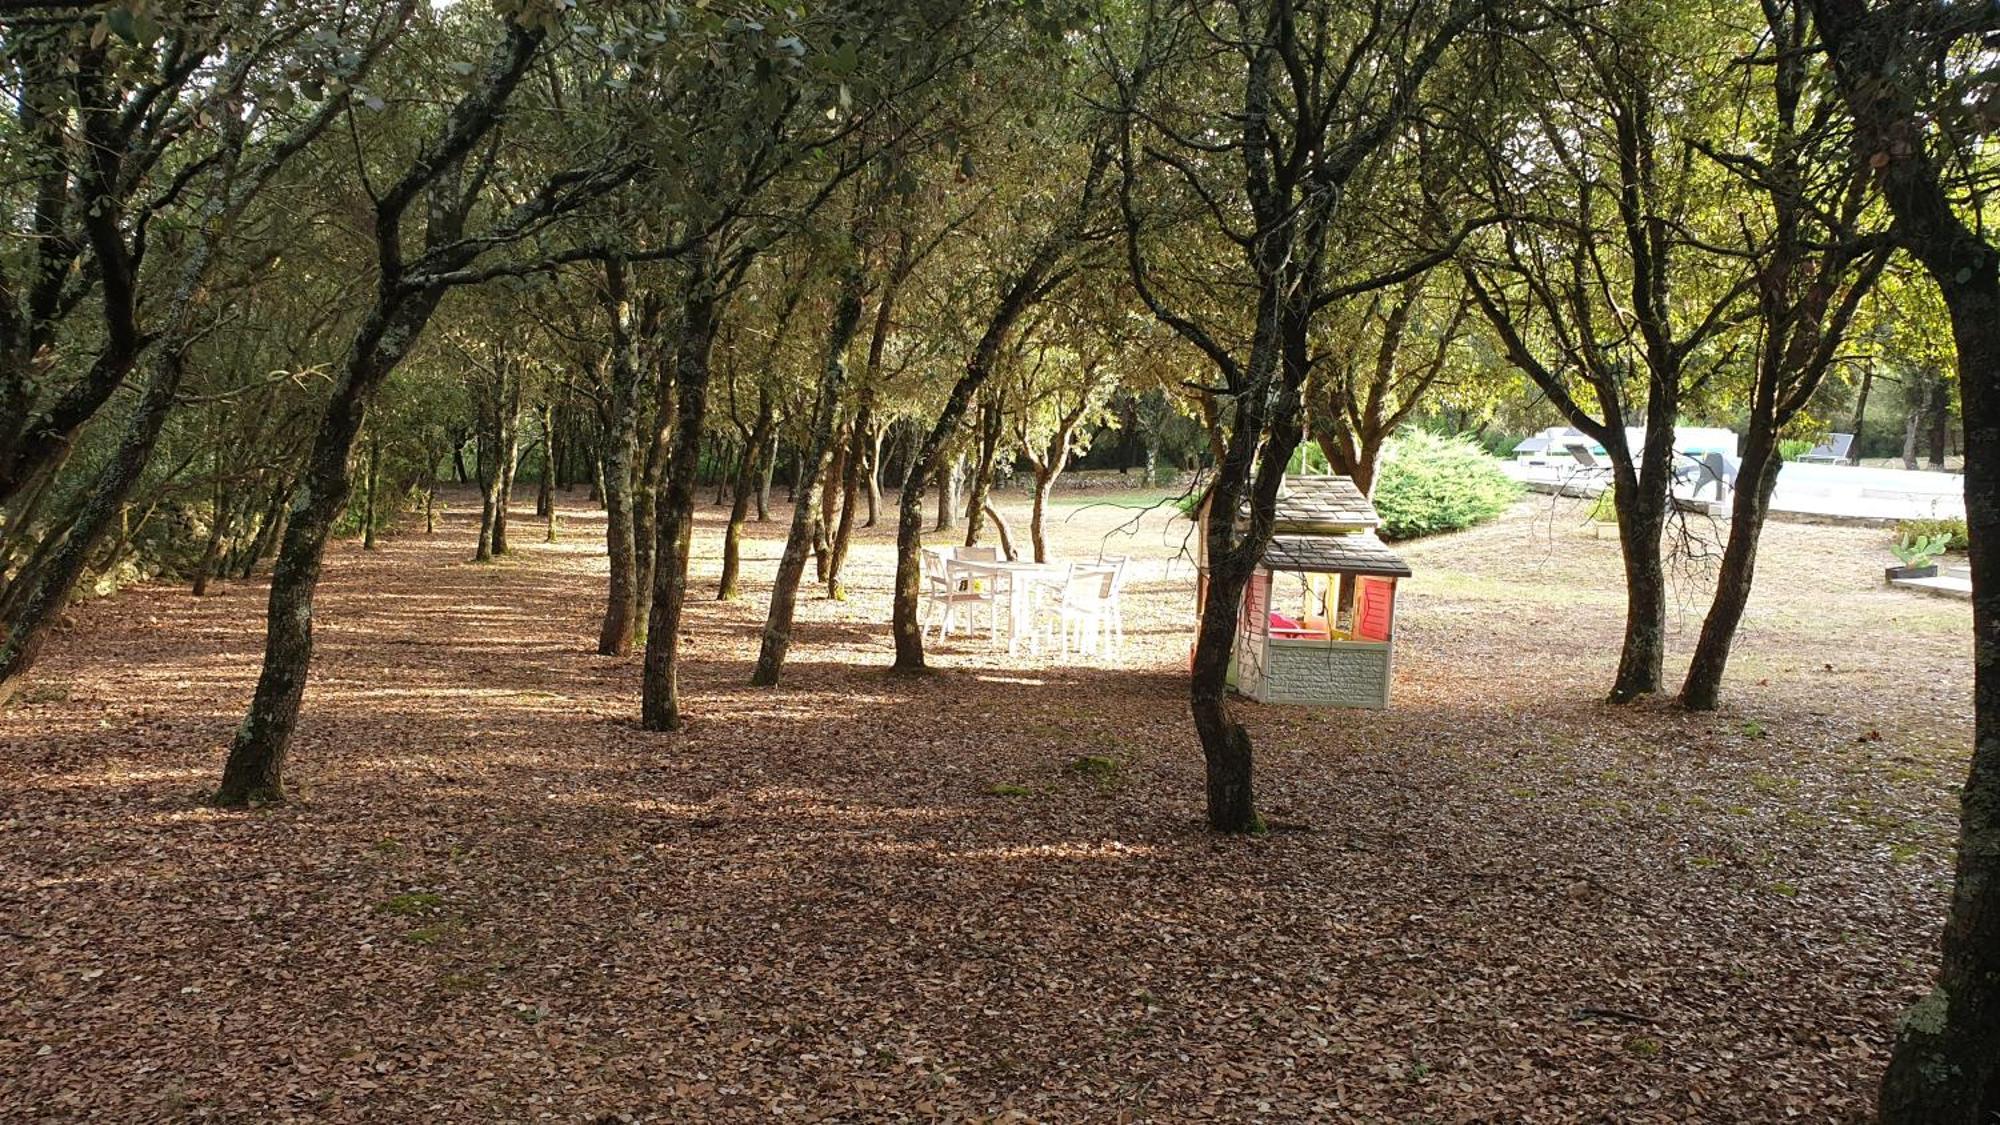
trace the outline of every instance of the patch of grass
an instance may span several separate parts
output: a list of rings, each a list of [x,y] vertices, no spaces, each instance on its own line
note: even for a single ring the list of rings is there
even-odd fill
[[[989,787],[987,793],[992,796],[1007,798],[1024,797],[1032,795],[1032,790],[1025,786],[1008,783],[998,783]]]
[[[1072,760],[1065,768],[1070,773],[1096,781],[1099,785],[1107,787],[1114,785],[1119,781],[1123,768],[1121,763],[1112,757],[1101,755],[1081,755]]]
[[[1635,1035],[1627,1037],[1624,1043],[1624,1048],[1628,1053],[1641,1058],[1652,1058],[1660,1056],[1664,1051],[1663,1041],[1651,1036]]]
[[[1770,883],[1770,890],[1774,893],[1786,898],[1794,898],[1800,893],[1800,889],[1794,884],[1781,880]]]
[[[1923,855],[1923,849],[1917,845],[1908,843],[1898,843],[1890,845],[1889,852],[1892,862],[1900,864],[1914,861]]]
[[[382,855],[394,855],[400,853],[403,846],[399,841],[393,838],[383,838],[375,843],[372,847],[375,852]]]
[[[1760,722],[1754,719],[1745,722],[1742,726],[1742,732],[1745,737],[1753,739],[1762,739],[1768,737],[1768,729]]]
[[[420,927],[404,935],[406,939],[417,944],[429,946],[437,944],[449,935],[453,927],[447,923],[440,923]]]
[[[430,914],[441,908],[443,902],[442,895],[426,892],[404,892],[383,900],[376,908],[380,912],[402,917],[416,917]]]
[[[1759,772],[1750,775],[1749,780],[1753,788],[1766,793],[1780,793],[1795,791],[1801,783],[1797,779]]]

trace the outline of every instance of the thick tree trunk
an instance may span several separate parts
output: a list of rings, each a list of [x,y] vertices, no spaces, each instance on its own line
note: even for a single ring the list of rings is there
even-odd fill
[[[1974,740],[1968,776],[1960,793],[1960,834],[1954,890],[1944,934],[1941,968],[1934,989],[1904,1016],[1882,1091],[1881,1116],[1887,1124],[1987,1122],[2000,1110],[2000,952],[2000,290],[1989,250],[1985,271],[1962,283],[1949,273],[1943,280],[1959,358],[1966,452],[1965,493],[1971,548],[1974,648]]]
[[[283,763],[298,717],[311,662],[313,601],[332,527],[351,492],[348,459],[374,392],[407,352],[434,310],[441,293],[429,291],[393,302],[387,296],[360,328],[339,382],[325,407],[304,469],[294,491],[293,504],[270,583],[264,661],[249,710],[234,736],[216,800],[225,806],[283,799]]]
[[[11,614],[4,644],[0,644],[0,706],[9,701],[18,691],[88,563],[89,557],[113,522],[121,517],[129,494],[142,473],[175,402],[184,371],[185,348],[183,341],[167,341],[153,359],[154,373],[110,460],[103,466],[83,508],[48,561],[33,574],[32,583]]]
[[[1609,697],[1612,703],[1625,703],[1660,690],[1664,663],[1667,599],[1665,573],[1661,555],[1661,542],[1665,526],[1666,498],[1641,483],[1629,499],[1621,499],[1617,505],[1618,528],[1624,565],[1627,599],[1627,615],[1618,668]],[[1621,478],[1618,487],[1622,490],[1628,487]]]
[[[697,261],[684,285],[673,387],[673,440],[659,501],[650,608],[642,680],[642,727],[651,731],[678,731],[684,723],[678,693],[678,661],[687,588],[689,555],[696,505],[695,489],[707,410],[712,348],[723,308],[707,267]],[[670,408],[663,400],[662,413]]]
[[[775,581],[757,662],[751,680],[753,686],[777,685],[788,653],[798,592],[812,538],[814,519],[815,485],[828,459],[840,397],[846,378],[845,355],[858,330],[864,277],[860,263],[853,263],[843,276],[828,337],[828,347],[806,447],[801,480],[795,488],[792,520]]]
[[[955,529],[960,500],[960,487],[964,458],[961,452],[954,455],[949,463],[940,466],[939,473],[937,513],[933,530],[942,531]]]
[[[1721,686],[1734,639],[1752,590],[1758,545],[1782,463],[1777,451],[1775,428],[1761,431],[1754,426],[1743,450],[1736,490],[1733,496],[1730,533],[1717,576],[1716,589],[1679,697],[1684,708],[1706,711],[1717,708]]]

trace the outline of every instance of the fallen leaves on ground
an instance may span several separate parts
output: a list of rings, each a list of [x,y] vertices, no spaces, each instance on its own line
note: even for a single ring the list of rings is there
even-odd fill
[[[1409,546],[1392,710],[1378,713],[1237,705],[1255,738],[1267,837],[1219,839],[1202,830],[1201,772],[1183,701],[1192,576],[1166,516],[1080,501],[1057,510],[1057,555],[1137,554],[1126,649],[1117,661],[1008,657],[979,638],[934,643],[932,675],[888,674],[889,528],[863,533],[843,603],[807,594],[782,688],[746,685],[782,525],[754,525],[743,601],[713,602],[720,514],[703,512],[683,684],[693,719],[681,735],[637,729],[637,661],[592,652],[604,581],[600,516],[571,500],[562,541],[475,566],[465,505],[439,531],[335,549],[319,600],[315,673],[289,765],[294,801],[245,814],[204,804],[261,657],[262,583],[199,600],[160,584],[80,607],[20,704],[0,716],[0,1117],[294,1120],[1055,1120],[1640,1121],[1855,1120],[1865,1116],[1896,1012],[1925,985],[1948,884],[1954,793],[1970,732],[1966,609],[1879,588],[1874,531],[1774,524],[1722,713],[1602,705],[1622,615],[1615,543],[1595,539],[1578,512],[1537,499],[1486,529]],[[1700,586],[1687,583],[1675,627],[1682,660],[1699,624]]]

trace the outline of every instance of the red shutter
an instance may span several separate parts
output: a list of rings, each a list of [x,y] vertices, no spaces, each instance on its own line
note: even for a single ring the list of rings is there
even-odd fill
[[[1356,635],[1363,640],[1384,642],[1390,639],[1393,615],[1394,585],[1392,580],[1366,576],[1357,578]]]

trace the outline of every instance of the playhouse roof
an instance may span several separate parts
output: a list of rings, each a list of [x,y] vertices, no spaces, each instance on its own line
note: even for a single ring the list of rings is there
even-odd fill
[[[1412,572],[1408,565],[1372,533],[1362,532],[1333,536],[1274,535],[1260,562],[1267,570],[1282,571],[1362,574],[1402,578],[1411,576]]]
[[[1380,520],[1368,498],[1346,476],[1327,475],[1323,476],[1288,476],[1282,486],[1276,507],[1274,528],[1277,533],[1334,534],[1372,529],[1379,526]]]

